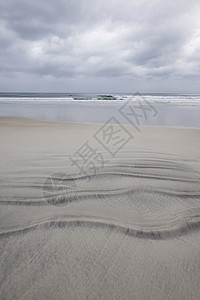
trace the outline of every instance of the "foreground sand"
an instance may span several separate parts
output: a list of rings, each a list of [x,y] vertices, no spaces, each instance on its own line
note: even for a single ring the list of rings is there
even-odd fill
[[[141,127],[139,132],[130,126],[126,126],[126,130],[135,136],[112,157],[113,146],[105,148],[94,137],[101,125],[58,123],[45,122],[15,118],[0,118],[0,267],[0,299],[157,299],[199,299],[200,291],[200,183],[200,130],[157,127]],[[79,173],[79,168],[69,160],[86,142],[104,156],[104,164],[99,159],[95,169],[88,165],[86,173]]]

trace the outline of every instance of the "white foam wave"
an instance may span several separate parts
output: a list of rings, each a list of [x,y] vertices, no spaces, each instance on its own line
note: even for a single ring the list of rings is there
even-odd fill
[[[142,95],[128,95],[120,94],[118,95],[112,95],[111,98],[97,95],[92,97],[85,96],[75,97],[70,96],[62,97],[4,97],[0,97],[0,104],[15,104],[19,103],[24,104],[55,104],[80,103],[100,103],[104,104],[113,103],[122,103],[126,101],[132,101],[134,102],[139,100],[142,101],[142,100],[157,104],[183,105],[190,105],[188,106],[200,105],[200,95]]]

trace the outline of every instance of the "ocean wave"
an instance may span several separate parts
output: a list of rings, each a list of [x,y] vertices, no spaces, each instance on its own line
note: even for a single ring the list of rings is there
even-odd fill
[[[147,101],[151,103],[159,104],[182,105],[187,105],[191,106],[196,105],[200,105],[200,95],[187,95],[179,94],[181,95],[173,94],[175,95],[163,94],[159,95],[153,94],[135,95],[127,94],[94,94],[90,95],[86,94],[33,94],[35,93],[29,94],[4,94],[0,93],[0,104],[15,104],[19,103],[26,104],[60,104],[75,103],[73,102],[80,103],[105,103],[103,104],[112,103],[122,103],[126,101],[130,101],[135,102],[139,100],[144,102]]]

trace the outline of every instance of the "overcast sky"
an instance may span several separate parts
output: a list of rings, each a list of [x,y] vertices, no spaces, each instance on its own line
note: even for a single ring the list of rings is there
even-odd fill
[[[64,92],[180,92],[200,93],[200,0],[47,0],[0,0],[0,91],[31,91]]]

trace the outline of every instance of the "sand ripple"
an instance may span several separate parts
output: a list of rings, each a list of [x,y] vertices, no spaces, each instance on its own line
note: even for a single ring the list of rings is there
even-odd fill
[[[51,179],[55,182],[52,188],[52,182],[43,178],[34,178],[30,184],[30,178],[21,177],[12,182],[12,190],[19,190],[23,196],[4,198],[0,200],[1,205],[11,205],[17,207],[24,206],[28,208],[33,207],[36,211],[40,212],[40,207],[44,207],[43,212],[37,214],[37,219],[22,226],[18,225],[8,230],[4,230],[0,232],[0,237],[5,237],[10,235],[26,233],[26,232],[37,229],[47,229],[53,227],[84,226],[101,227],[108,227],[119,232],[140,238],[157,239],[173,238],[195,230],[199,230],[200,226],[200,177],[198,172],[193,169],[186,163],[163,159],[149,159],[140,157],[140,159],[131,160],[128,164],[122,160],[117,164],[112,164],[106,167],[101,173],[84,176],[62,177],[58,174],[54,174]],[[7,190],[6,182],[1,186]],[[30,193],[31,197],[26,197],[26,193]],[[41,187],[41,180],[44,184]]]

